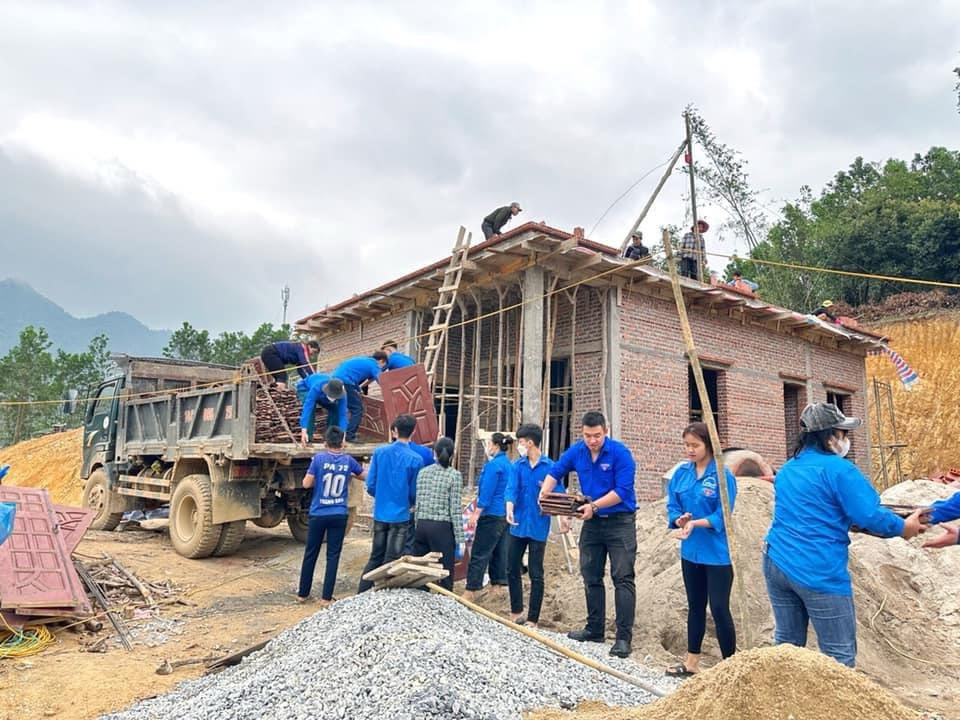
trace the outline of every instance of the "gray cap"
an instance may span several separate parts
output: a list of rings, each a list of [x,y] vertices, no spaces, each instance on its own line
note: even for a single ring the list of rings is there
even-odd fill
[[[522,208],[519,202],[512,202],[511,205],[511,207],[515,207],[519,210],[517,211],[522,211]]]
[[[802,412],[800,418],[801,430],[805,432],[816,432],[829,429],[838,429],[851,430],[860,426],[862,422],[860,418],[846,417],[833,403],[814,403],[806,406]]]
[[[333,400],[339,400],[345,396],[345,388],[343,382],[336,378],[332,378],[322,386],[322,390],[327,397]]]

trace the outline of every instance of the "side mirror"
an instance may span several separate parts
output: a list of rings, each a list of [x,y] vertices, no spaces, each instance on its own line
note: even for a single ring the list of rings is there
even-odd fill
[[[65,415],[71,415],[76,411],[77,407],[79,394],[76,389],[71,389],[64,392],[62,398],[63,402],[62,407],[62,413]]]

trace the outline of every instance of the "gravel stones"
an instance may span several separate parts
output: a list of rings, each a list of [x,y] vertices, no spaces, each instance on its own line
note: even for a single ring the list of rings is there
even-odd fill
[[[342,600],[285,631],[263,649],[223,672],[182,683],[172,692],[105,716],[105,720],[203,720],[306,719],[383,717],[397,720],[429,718],[473,720],[520,719],[523,711],[546,706],[571,708],[584,699],[599,699],[613,705],[636,705],[655,699],[643,690],[553,653],[543,645],[473,613],[451,599],[416,590],[380,590]],[[553,638],[665,690],[672,690],[676,683],[632,661],[608,657],[606,645],[575,643],[552,633]]]

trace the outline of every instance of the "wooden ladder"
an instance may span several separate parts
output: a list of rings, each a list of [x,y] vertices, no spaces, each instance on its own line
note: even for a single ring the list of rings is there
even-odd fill
[[[434,309],[433,321],[429,328],[423,363],[431,392],[434,387],[437,368],[441,351],[448,331],[450,318],[454,307],[470,245],[472,234],[461,225],[451,256],[449,263],[438,291],[438,302]]]

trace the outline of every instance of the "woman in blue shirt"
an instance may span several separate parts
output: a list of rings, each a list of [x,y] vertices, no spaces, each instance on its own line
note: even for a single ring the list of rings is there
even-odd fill
[[[821,652],[850,667],[856,664],[856,622],[848,564],[849,529],[853,524],[880,537],[913,537],[925,529],[919,511],[905,520],[880,505],[880,496],[856,466],[845,457],[851,445],[847,433],[861,424],[860,418],[847,418],[834,404],[814,403],[804,409],[800,417],[800,434],[794,457],[784,464],[775,479],[775,500],[772,524],[766,538],[763,570],[775,620],[775,642],[806,646],[808,622],[813,622]]]
[[[507,585],[507,529],[505,495],[508,482],[513,472],[513,468],[506,451],[515,440],[510,436],[498,432],[492,434],[485,444],[485,449],[488,459],[481,472],[478,482],[478,494],[475,510],[468,519],[468,528],[475,530],[464,595],[464,599],[471,599],[482,588],[484,573],[489,569],[490,584],[494,587],[503,587]]]
[[[736,634],[730,606],[733,572],[726,535],[715,459],[707,425],[696,421],[683,430],[682,438],[688,461],[677,467],[669,483],[667,495],[668,527],[679,529],[682,574],[688,602],[687,627],[687,653],[685,661],[668,669],[665,674],[677,677],[686,677],[698,672],[706,623],[706,612],[708,601],[723,659],[729,657],[736,650]],[[732,472],[725,470],[731,513],[736,498],[736,482]]]

